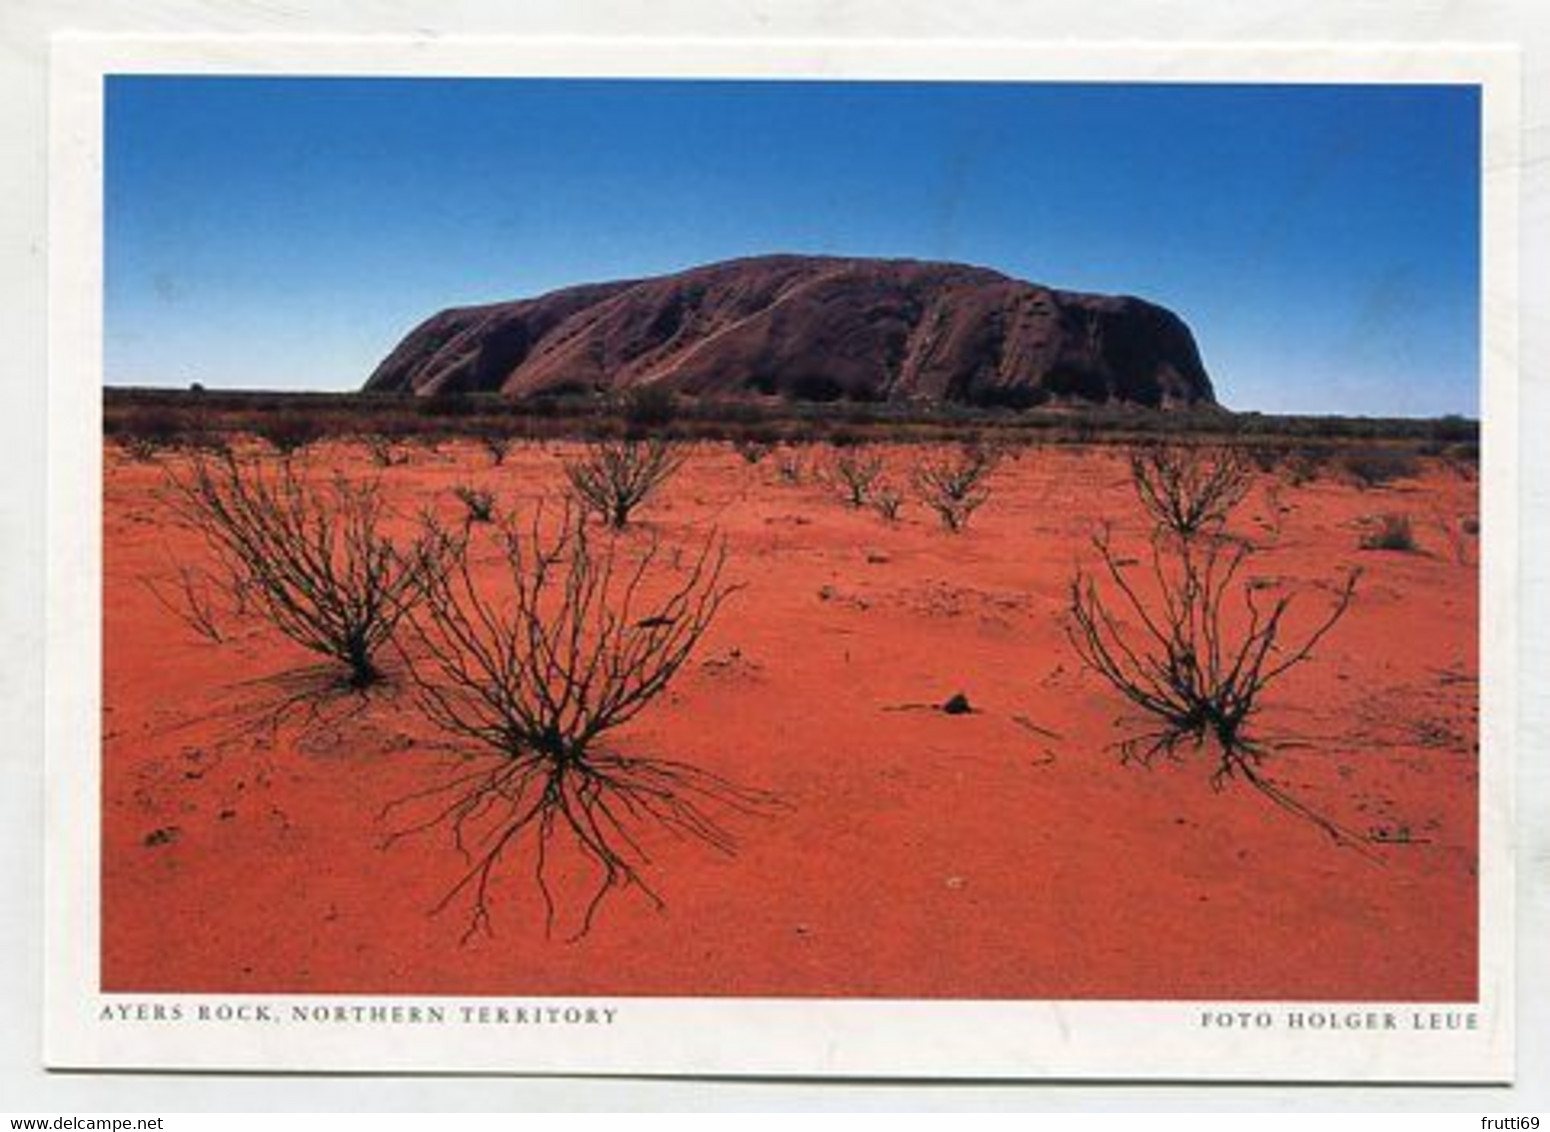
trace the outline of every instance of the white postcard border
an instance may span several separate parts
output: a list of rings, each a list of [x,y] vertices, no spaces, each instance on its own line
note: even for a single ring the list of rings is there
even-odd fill
[[[56,40],[51,65],[46,724],[46,942],[44,1062],[52,1068],[317,1071],[526,1072],[977,1078],[1506,1082],[1513,1074],[1512,768],[1515,721],[1517,554],[1517,305],[1518,61],[1512,49],[1471,46],[1191,46],[890,41],[764,41],[64,36]],[[440,999],[395,997],[103,995],[99,986],[102,232],[103,76],[130,73],[933,79],[1048,81],[1479,83],[1482,87],[1482,422],[1480,1000],[1476,1006],[1407,1003],[1049,1002],[796,999]],[[479,1009],[502,1007],[506,1020],[480,1020]]]

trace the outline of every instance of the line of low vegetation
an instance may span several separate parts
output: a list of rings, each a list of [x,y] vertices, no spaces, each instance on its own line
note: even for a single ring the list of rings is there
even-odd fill
[[[1203,410],[1161,412],[1132,407],[1044,408],[1021,411],[949,404],[739,402],[678,400],[658,392],[630,397],[558,397],[515,400],[495,395],[442,395],[420,398],[403,395],[233,392],[112,388],[105,391],[104,426],[107,436],[154,447],[184,447],[201,436],[247,434],[273,439],[278,447],[325,438],[373,437],[389,443],[471,440],[484,444],[498,464],[508,443],[523,440],[584,440],[631,436],[732,442],[750,463],[778,444],[825,443],[842,447],[877,442],[924,444],[1131,444],[1152,439],[1231,440],[1253,446],[1265,463],[1292,463],[1365,444],[1471,463],[1478,457],[1479,422],[1460,417],[1425,419],[1288,416]]]

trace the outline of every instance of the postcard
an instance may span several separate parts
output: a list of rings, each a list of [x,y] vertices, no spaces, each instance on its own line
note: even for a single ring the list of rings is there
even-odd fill
[[[68,37],[56,41],[52,77],[46,1063],[53,1068],[1200,1080],[1502,1082],[1513,1073],[1512,765],[1514,679],[1516,55],[1503,49],[583,41]]]

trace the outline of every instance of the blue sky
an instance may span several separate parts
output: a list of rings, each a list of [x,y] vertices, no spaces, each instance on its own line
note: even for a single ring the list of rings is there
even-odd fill
[[[719,259],[779,251],[960,260],[1064,289],[1136,294],[1174,309],[1192,326],[1222,402],[1238,410],[1385,415],[1478,414],[1479,98],[1475,87],[325,79],[123,76],[107,80],[105,196],[105,379],[111,384],[342,390],[357,388],[387,351],[421,319],[447,306],[523,297],[578,282],[656,274]]]

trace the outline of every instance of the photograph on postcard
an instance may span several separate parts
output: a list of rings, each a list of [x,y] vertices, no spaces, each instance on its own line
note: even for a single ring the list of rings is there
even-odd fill
[[[1482,995],[1482,757],[1483,85],[1477,82],[106,73],[101,80],[100,689],[96,974],[100,995],[310,1002],[457,1000],[485,1012],[574,999],[577,1013],[645,999],[1174,1004],[1229,1045],[1274,1008],[1274,1029],[1475,1029]]]

